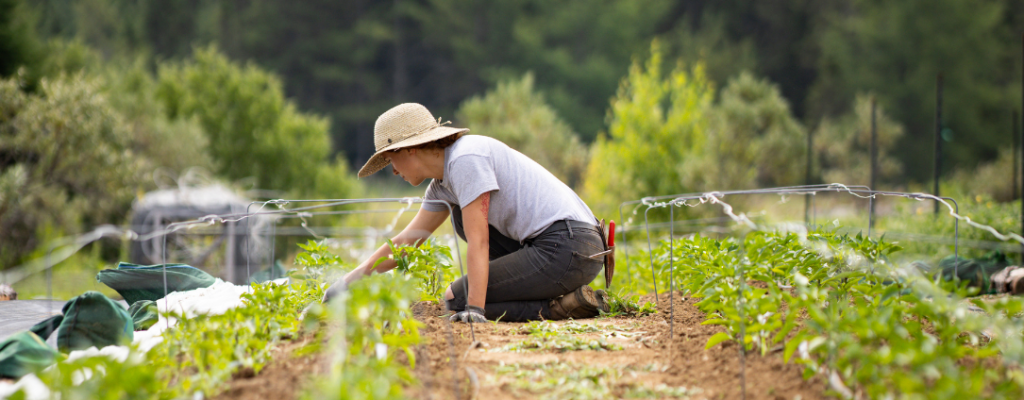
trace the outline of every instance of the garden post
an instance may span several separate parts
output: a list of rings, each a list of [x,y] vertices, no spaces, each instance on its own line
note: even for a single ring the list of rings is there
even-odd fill
[[[937,87],[935,127],[934,148],[934,183],[933,196],[940,197],[939,179],[941,170],[941,157],[942,105],[943,77],[941,71],[937,77]],[[934,202],[934,215],[938,215],[940,206],[938,202]]]

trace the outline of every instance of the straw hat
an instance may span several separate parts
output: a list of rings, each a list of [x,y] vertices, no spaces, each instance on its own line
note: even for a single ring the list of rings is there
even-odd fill
[[[358,176],[362,178],[377,172],[391,163],[382,154],[388,151],[419,145],[447,137],[454,134],[463,134],[470,129],[442,126],[450,122],[442,124],[439,118],[435,120],[431,113],[422,105],[414,103],[405,103],[394,107],[382,114],[376,121],[374,131],[374,141],[376,152],[359,171]]]

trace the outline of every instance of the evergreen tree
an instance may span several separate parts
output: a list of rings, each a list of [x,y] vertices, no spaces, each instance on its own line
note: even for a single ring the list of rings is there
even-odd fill
[[[8,77],[14,75],[20,67],[27,67],[31,70],[38,62],[40,57],[39,50],[39,41],[32,25],[33,18],[23,0],[0,0],[0,77]]]
[[[994,158],[997,148],[1009,142],[1005,135],[1010,96],[1015,90],[1008,84],[1020,70],[1010,70],[1011,43],[1016,43],[1004,28],[1005,8],[1003,3],[995,1],[950,0],[911,0],[898,2],[866,0],[853,2],[849,11],[831,16],[831,23],[821,36],[820,78],[815,84],[810,102],[814,116],[839,114],[850,108],[856,92],[867,91],[875,92],[880,102],[889,106],[890,115],[905,126],[906,134],[898,144],[899,154],[912,178],[921,179],[929,178],[933,168],[933,139],[935,128],[936,80],[939,73],[944,75],[943,126],[950,129],[944,157],[954,163],[969,163]]]
[[[496,88],[482,96],[473,97],[464,102],[456,114],[460,124],[470,128],[472,133],[493,137],[528,156],[543,166],[568,185],[574,187],[580,182],[586,165],[587,150],[576,134],[546,103],[545,98],[534,90],[533,74],[526,74],[522,79],[500,82]]]

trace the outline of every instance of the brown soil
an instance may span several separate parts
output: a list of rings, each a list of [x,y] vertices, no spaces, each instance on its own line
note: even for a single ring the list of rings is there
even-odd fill
[[[637,369],[654,365],[653,372],[623,374],[616,385],[641,385],[651,387],[660,384],[701,389],[695,398],[722,399],[741,398],[742,379],[745,378],[746,399],[812,399],[825,398],[826,383],[820,379],[803,380],[801,366],[783,363],[781,352],[771,352],[763,357],[758,354],[747,354],[744,358],[745,377],[741,376],[739,348],[734,342],[703,350],[708,338],[725,328],[718,326],[701,326],[706,317],[694,306],[695,300],[681,298],[677,292],[674,300],[675,306],[673,324],[669,326],[670,312],[667,294],[662,294],[658,314],[638,318],[609,318],[578,321],[582,323],[594,323],[607,327],[604,333],[581,334],[586,337],[600,338],[609,331],[621,330],[627,335],[615,337],[604,336],[607,341],[621,345],[622,351],[584,351],[557,353],[552,351],[514,352],[499,352],[489,351],[524,339],[528,336],[517,329],[522,323],[475,324],[473,333],[467,324],[450,324],[439,316],[447,313],[434,303],[419,303],[414,310],[416,317],[426,324],[421,332],[425,342],[417,352],[418,361],[415,373],[421,384],[408,389],[407,396],[419,399],[450,398],[457,385],[462,398],[469,398],[472,391],[477,399],[533,398],[541,394],[511,388],[506,379],[493,372],[501,364],[543,363],[553,361],[609,367],[623,370],[631,367]],[[478,383],[475,388],[466,370],[472,370]],[[474,334],[479,348],[470,349]],[[654,301],[653,294],[641,301]],[[670,328],[675,340],[668,341]],[[459,378],[451,379],[456,372]]]
[[[424,342],[415,348],[416,363],[414,373],[419,383],[407,389],[406,396],[415,399],[451,399],[457,390],[460,399],[508,399],[535,398],[543,394],[512,388],[508,378],[497,374],[494,369],[502,364],[528,364],[558,361],[624,370],[628,368],[650,372],[624,373],[615,383],[616,387],[665,385],[701,389],[693,398],[720,399],[740,399],[745,377],[746,399],[825,399],[826,384],[821,378],[802,379],[802,366],[784,363],[780,351],[769,352],[766,356],[747,354],[744,358],[745,374],[741,375],[739,348],[735,343],[725,343],[704,351],[707,339],[724,328],[716,325],[700,326],[706,317],[694,305],[695,299],[684,299],[677,293],[674,299],[673,340],[669,340],[670,314],[668,294],[662,294],[657,314],[636,318],[602,318],[577,321],[601,325],[605,332],[580,334],[585,337],[602,338],[623,348],[617,351],[581,351],[558,353],[551,351],[503,352],[490,351],[525,339],[529,336],[519,330],[523,323],[496,323],[474,324],[472,333],[468,324],[449,324],[444,316],[448,314],[439,304],[421,301],[413,306],[414,316],[425,324],[420,330]],[[323,374],[326,369],[327,353],[295,358],[295,352],[314,338],[307,336],[297,340],[283,342],[275,352],[273,361],[256,375],[239,373],[218,399],[297,399],[307,381]],[[654,302],[654,296],[650,295],[640,300]],[[606,336],[613,330],[625,335]],[[478,344],[471,349],[474,335]],[[468,370],[475,376],[475,386]]]
[[[315,339],[313,335],[308,335],[297,339],[280,343],[273,351],[271,363],[265,366],[257,376],[251,369],[237,372],[229,385],[228,389],[213,398],[220,400],[239,400],[243,399],[260,400],[266,399],[281,400],[289,400],[296,399],[301,395],[301,390],[307,383],[326,370],[324,361],[328,355],[321,353],[299,357],[295,356],[295,352]]]

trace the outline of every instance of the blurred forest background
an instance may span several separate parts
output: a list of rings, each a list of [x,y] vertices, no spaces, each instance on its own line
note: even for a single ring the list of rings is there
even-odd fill
[[[813,136],[811,182],[868,183],[871,100],[877,101],[882,189],[921,187],[932,175],[937,74],[944,74],[944,185],[999,201],[1011,201],[1011,112],[1021,109],[1021,30],[1024,25],[1024,3],[1019,0],[675,0],[536,1],[418,0],[369,1],[363,0],[0,0],[0,267],[9,267],[35,254],[45,239],[84,232],[101,223],[125,224],[133,198],[156,187],[157,176],[179,176],[195,166],[240,189],[259,189],[269,197],[293,196],[339,198],[366,195],[368,189],[352,173],[373,153],[372,130],[376,116],[399,102],[420,102],[435,114],[479,134],[495,136],[536,159],[577,190],[599,214],[610,213],[622,201],[651,195],[806,183],[807,136]]]

